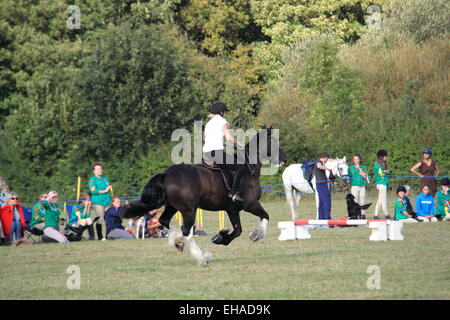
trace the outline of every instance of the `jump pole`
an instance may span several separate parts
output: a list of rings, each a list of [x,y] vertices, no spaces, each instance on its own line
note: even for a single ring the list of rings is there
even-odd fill
[[[79,175],[77,178],[77,190],[76,199],[78,202],[80,197],[81,183],[81,178]]]
[[[203,210],[200,208],[198,208],[197,211],[196,219],[197,221],[195,229],[195,235],[202,236],[204,236],[208,234],[204,231],[203,222]]]
[[[225,227],[225,214],[224,210],[219,210],[219,229],[220,231],[224,229]]]

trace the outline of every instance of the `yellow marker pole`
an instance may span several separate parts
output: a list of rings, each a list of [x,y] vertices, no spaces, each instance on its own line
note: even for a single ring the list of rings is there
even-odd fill
[[[80,197],[81,183],[81,178],[82,177],[78,176],[77,181],[77,192],[76,199],[78,202]]]
[[[110,184],[111,188],[111,196],[114,197],[113,188],[112,184],[111,186]]]
[[[176,213],[176,219],[178,222],[180,227],[182,224],[182,217],[180,212],[178,210]]]
[[[197,221],[197,225],[196,229],[199,230],[203,230],[203,215],[202,210],[203,209],[199,208],[197,210],[197,215],[196,217]]]
[[[224,213],[226,213],[222,210],[220,210],[219,213],[219,230],[223,230],[225,226],[224,227],[225,221],[225,217]]]
[[[201,208],[200,210],[199,218],[200,224],[200,225],[203,231],[203,212]]]

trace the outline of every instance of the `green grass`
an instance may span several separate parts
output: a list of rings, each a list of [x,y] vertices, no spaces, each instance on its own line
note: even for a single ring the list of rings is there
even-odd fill
[[[179,253],[173,248],[168,246],[166,239],[155,239],[120,241],[85,241],[67,244],[40,244],[16,247],[0,247],[0,290],[2,299],[450,299],[450,269],[449,222],[407,225],[403,227],[404,241],[373,242],[368,240],[370,232],[367,227],[313,230],[311,240],[278,241],[277,221],[289,220],[290,214],[284,201],[271,201],[262,203],[271,216],[268,236],[262,242],[252,243],[247,238],[255,225],[256,218],[245,212],[241,213],[244,232],[228,246],[218,246],[211,243],[210,238],[218,230],[218,214],[211,212],[204,212],[204,220],[208,237],[196,238],[200,247],[214,254],[207,268],[199,267],[187,252]],[[69,265],[78,265],[81,271],[81,290],[68,290],[66,284],[69,275],[66,271]],[[367,281],[370,275],[366,269],[372,265],[380,266],[381,275],[381,289],[367,289]],[[313,218],[314,206],[310,196],[302,200],[301,218]],[[332,218],[345,216],[344,199],[334,197]]]

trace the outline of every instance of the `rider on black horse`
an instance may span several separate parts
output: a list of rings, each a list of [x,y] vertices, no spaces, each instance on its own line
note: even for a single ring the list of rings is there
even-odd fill
[[[239,148],[243,148],[243,145],[236,140],[230,133],[229,128],[229,123],[224,117],[225,112],[229,111],[224,103],[217,101],[212,104],[210,111],[212,116],[205,126],[205,142],[203,148],[203,160],[206,165],[213,168],[217,167],[223,170],[229,170],[233,167],[236,168],[235,163],[227,165],[226,160],[227,156],[224,150],[224,139],[232,144],[236,144]],[[241,170],[235,170],[232,187],[228,195],[234,202],[243,202],[244,200],[239,194],[239,175]],[[237,159],[233,157],[227,157],[231,159]]]

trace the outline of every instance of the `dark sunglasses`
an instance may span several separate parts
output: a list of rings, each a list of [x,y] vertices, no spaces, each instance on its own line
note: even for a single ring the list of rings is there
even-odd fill
[[[9,198],[12,200],[19,200],[19,198]]]

